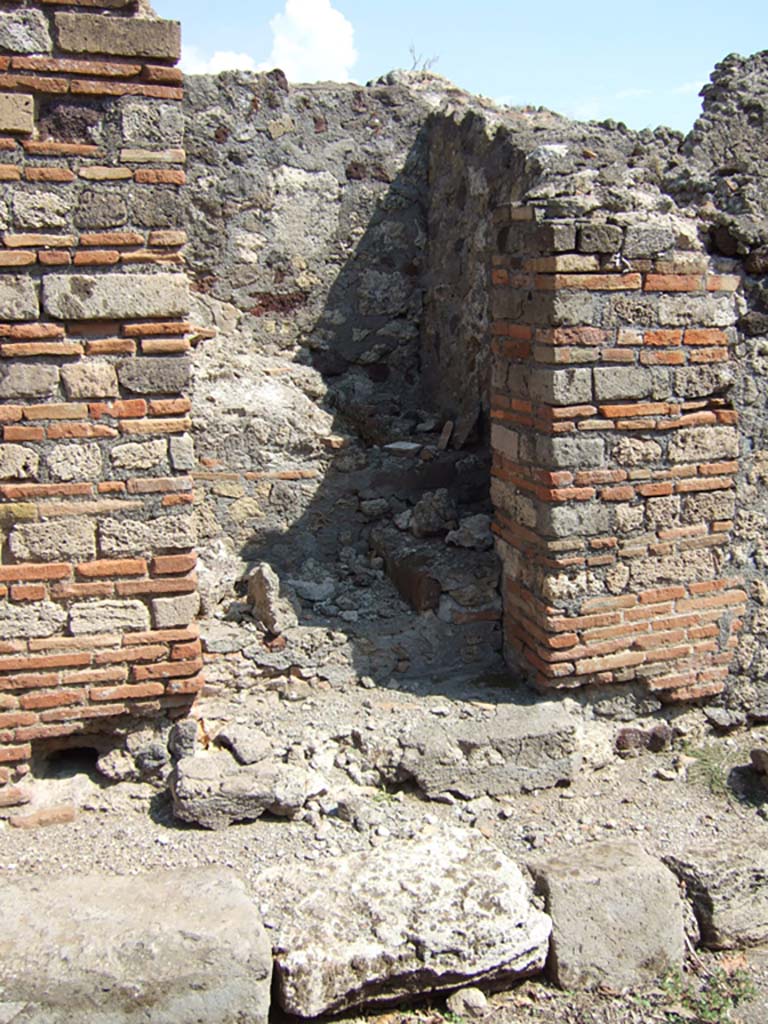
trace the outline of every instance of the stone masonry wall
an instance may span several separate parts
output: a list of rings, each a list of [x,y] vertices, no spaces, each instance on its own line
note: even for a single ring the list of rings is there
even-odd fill
[[[12,780],[26,772],[35,741],[61,741],[125,724],[131,717],[181,713],[201,685],[194,542],[189,510],[192,499],[189,399],[188,286],[182,268],[179,193],[184,181],[182,79],[175,67],[180,45],[179,24],[146,17],[134,0],[0,2],[0,240],[0,722],[0,801],[12,801]]]

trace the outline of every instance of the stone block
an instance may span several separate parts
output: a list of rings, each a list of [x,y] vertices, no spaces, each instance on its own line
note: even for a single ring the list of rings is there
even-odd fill
[[[15,191],[12,198],[12,204],[15,224],[18,229],[37,229],[64,228],[69,226],[69,219],[74,199],[68,194],[49,191],[39,191],[31,192]]]
[[[491,444],[492,450],[504,456],[513,462],[517,462],[519,455],[519,436],[516,432],[498,424],[493,424],[491,431]]]
[[[38,470],[39,457],[36,451],[31,448],[15,444],[0,444],[0,480],[36,479]]]
[[[611,532],[611,509],[606,504],[595,501],[567,504],[547,504],[539,510],[539,527],[544,536],[564,537],[579,536],[591,536]]]
[[[583,846],[559,857],[530,861],[528,865],[546,902],[546,910],[554,920],[548,969],[555,983],[566,989],[596,988],[602,985],[616,991],[654,983],[669,972],[681,969],[684,955],[683,912],[676,879],[664,865],[633,844],[615,842]]]
[[[536,369],[531,372],[529,380],[529,392],[531,400],[555,406],[584,404],[592,401],[592,371],[588,369],[558,369],[554,370]]]
[[[94,443],[80,443],[59,445],[49,454],[46,461],[52,478],[61,481],[93,481],[100,480],[103,474],[102,455],[99,445]]]
[[[61,374],[62,383],[66,394],[69,399],[87,399],[116,397],[119,393],[117,375],[114,366],[105,362],[83,361],[78,363],[62,367]]]
[[[551,922],[532,905],[523,875],[517,865],[476,833],[455,829],[436,832],[417,841],[395,842],[370,851],[340,857],[325,865],[270,869],[256,879],[256,899],[274,925],[276,992],[284,1011],[310,1018],[361,1006],[397,1003],[418,993],[433,993],[474,982],[509,980],[540,972],[546,958]]]
[[[120,363],[117,368],[117,376],[122,387],[131,392],[141,394],[179,394],[184,392],[189,384],[190,374],[190,360],[185,357],[172,356],[170,357],[141,357],[128,359]]]
[[[628,400],[641,400],[651,395],[653,387],[653,377],[649,370],[643,368],[629,367],[606,367],[594,369],[595,388],[595,401],[604,402]]]
[[[585,225],[578,232],[578,243],[579,251],[585,253],[614,253],[620,250],[623,239],[623,232],[621,228],[615,225],[599,224]]]
[[[52,274],[45,276],[43,283],[43,305],[47,314],[56,318],[80,320],[135,319],[184,316],[189,310],[188,282],[184,275],[164,273],[152,274],[113,274],[108,275]]]
[[[627,258],[646,257],[650,258],[666,252],[675,247],[676,236],[671,227],[663,226],[629,226],[626,231],[623,253]]]
[[[141,57],[177,61],[181,54],[181,37],[180,24],[176,21],[142,18],[117,18],[112,16],[69,13],[55,14],[55,24],[58,44],[61,49],[70,53],[109,55],[128,57]]]
[[[141,443],[130,443],[119,445],[111,449],[110,456],[113,465],[116,469],[129,471],[153,469],[163,464],[168,454],[168,442],[163,439]]]
[[[684,399],[692,399],[723,395],[727,393],[735,383],[736,379],[735,367],[729,364],[722,363],[709,366],[685,367],[674,372],[674,388],[675,394]]]
[[[58,633],[66,622],[68,612],[60,606],[49,601],[37,602],[29,604],[13,604],[5,600],[0,600],[0,636],[7,638],[27,639],[48,637]]]
[[[553,437],[541,435],[536,439],[536,462],[541,467],[556,469],[581,469],[604,466],[605,461],[605,442],[601,438],[577,436]]]
[[[171,462],[173,467],[177,472],[194,470],[197,465],[194,446],[194,442],[191,436],[186,435],[178,437],[174,437],[170,439],[169,445]]]
[[[134,600],[107,600],[103,601],[89,601],[76,604],[70,609],[69,628],[72,635],[95,634],[126,631],[144,631],[150,629],[150,621],[148,609],[142,602]]]
[[[110,1024],[150,1019],[158,1024],[205,1021],[221,1024],[267,1024],[272,970],[271,947],[254,904],[236,873],[220,868],[168,870],[122,877],[109,874],[50,878],[4,879],[0,885],[0,901],[4,909],[4,938],[12,948],[25,949],[25,956],[4,956],[0,965],[0,1019],[22,1018],[52,1024],[75,1021],[85,1024]],[[11,1017],[3,1011],[11,1006]]]
[[[1,275],[0,280],[0,320],[7,321],[14,321],[33,320],[39,318],[39,302],[37,288],[33,280],[27,277]]]
[[[727,294],[702,296],[681,294],[663,294],[659,300],[659,325],[663,327],[685,326],[720,327],[732,327],[736,319],[736,314],[733,297]]]
[[[761,843],[748,841],[737,848],[692,847],[680,853],[665,857],[665,862],[684,884],[700,928],[702,945],[712,949],[726,949],[765,944],[768,939],[768,888],[765,881],[768,876],[768,854]]]
[[[9,133],[30,134],[34,129],[34,103],[32,95],[0,93],[0,131]]]
[[[96,549],[95,541],[96,523],[84,518],[64,518],[62,519],[17,525],[10,534],[10,549],[14,557],[20,561],[40,561],[87,560],[95,557]]]
[[[42,12],[34,10],[18,10],[13,12],[0,14],[0,52],[16,54],[46,54],[52,52],[53,45],[49,30],[49,22]]]
[[[160,629],[174,628],[189,625],[196,617],[200,609],[200,596],[196,593],[167,598],[159,598],[152,601],[152,611],[155,628]]]
[[[181,515],[168,515],[146,522],[123,519],[105,519],[99,523],[99,543],[102,554],[108,556],[123,556],[159,553],[165,550],[184,550],[195,546],[196,540],[196,531],[192,517]]]
[[[184,115],[180,104],[155,102],[150,104],[145,101],[127,97],[121,104],[122,135],[125,143],[132,146],[179,146],[184,142]]]
[[[668,459],[674,463],[695,463],[737,459],[739,455],[739,438],[736,428],[700,426],[680,429],[671,439],[668,450]]]
[[[54,395],[58,387],[59,371],[55,366],[37,365],[12,362],[6,365],[0,364],[0,399],[48,398]]]

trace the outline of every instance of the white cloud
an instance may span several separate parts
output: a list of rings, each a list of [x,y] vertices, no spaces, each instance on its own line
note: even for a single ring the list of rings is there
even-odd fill
[[[246,53],[230,51],[215,51],[211,57],[204,56],[196,46],[183,46],[180,65],[185,74],[214,74],[226,70],[256,70],[256,62],[254,58]]]
[[[348,81],[358,56],[354,39],[354,27],[342,13],[334,8],[332,0],[285,0],[284,10],[273,17],[269,23],[273,38],[271,52],[265,60],[259,62],[255,57],[245,52],[217,51],[210,56],[194,46],[183,46],[181,68],[187,74],[214,74],[226,70],[268,71],[279,67],[292,82],[311,82],[321,80]]]
[[[285,9],[270,21],[273,37],[272,51],[266,61],[259,65],[259,70],[282,69],[291,81],[314,81],[323,80],[348,81],[357,58],[354,40],[354,27],[341,12],[333,7],[331,0],[285,0]]]

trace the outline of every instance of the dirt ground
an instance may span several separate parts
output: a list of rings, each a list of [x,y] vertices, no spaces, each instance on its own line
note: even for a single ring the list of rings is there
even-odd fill
[[[100,872],[136,874],[152,869],[213,865],[233,867],[250,885],[265,867],[302,861],[329,862],[341,854],[379,846],[394,838],[417,837],[422,830],[443,822],[477,829],[514,859],[522,861],[531,853],[568,853],[587,843],[620,838],[630,839],[659,857],[694,844],[740,847],[763,846],[768,840],[768,803],[760,782],[749,767],[749,749],[768,744],[768,731],[753,729],[715,736],[699,712],[691,712],[676,722],[680,735],[669,750],[622,759],[606,752],[605,736],[620,725],[585,722],[586,742],[594,754],[570,786],[506,798],[431,802],[415,791],[388,792],[368,786],[356,787],[363,809],[356,823],[314,813],[297,822],[262,819],[211,833],[174,820],[167,788],[155,782],[107,782],[84,753],[52,760],[44,777],[36,783],[35,806],[71,804],[78,808],[75,822],[26,832],[0,821],[0,877]],[[565,993],[538,979],[491,995],[484,1019],[500,1024],[679,1024],[683,1022],[763,1024],[768,1020],[768,947],[741,953],[690,955],[685,981],[664,978],[653,991],[642,993]],[[204,698],[197,711],[213,734],[224,721],[270,722],[276,733],[299,736],[307,729],[317,738],[325,724],[349,714],[372,729],[385,730],[393,701],[414,700],[414,695],[355,688],[343,694],[311,694],[301,701],[285,700],[268,687],[256,686],[243,693],[222,692]],[[440,998],[431,1004],[345,1019],[348,1024],[459,1024]],[[730,999],[749,977],[747,996],[731,1008]],[[432,699],[452,710],[455,702],[444,692]]]

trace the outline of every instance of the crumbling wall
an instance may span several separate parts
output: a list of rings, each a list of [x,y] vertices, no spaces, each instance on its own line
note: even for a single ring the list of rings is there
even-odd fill
[[[468,109],[470,97],[433,75],[396,73],[366,87],[348,85],[295,86],[276,71],[267,75],[233,74],[189,79],[187,91],[188,253],[198,331],[193,373],[193,422],[198,465],[196,517],[201,541],[201,578],[206,612],[211,616],[238,615],[232,599],[255,563],[269,561],[301,605],[299,631],[286,633],[290,649],[280,656],[248,643],[248,658],[212,667],[208,677],[246,681],[256,669],[276,673],[292,667],[325,680],[370,675],[385,683],[394,674],[426,679],[454,672],[500,669],[498,570],[489,529],[489,463],[487,446],[440,446],[444,420],[423,386],[421,355],[429,190],[429,115],[435,109]],[[481,551],[445,541],[451,530],[473,514],[485,515],[480,536],[463,538]],[[423,497],[426,515],[410,516]]]
[[[0,4],[0,176],[4,183],[0,209],[0,421],[3,433],[0,451],[0,786],[26,771],[35,741],[57,741],[114,727],[132,717],[181,713],[201,686],[198,631],[192,624],[198,605],[192,532],[188,380],[188,286],[182,270],[179,192],[184,180],[182,81],[174,66],[180,50],[179,24],[140,16],[135,0],[41,2]]]

